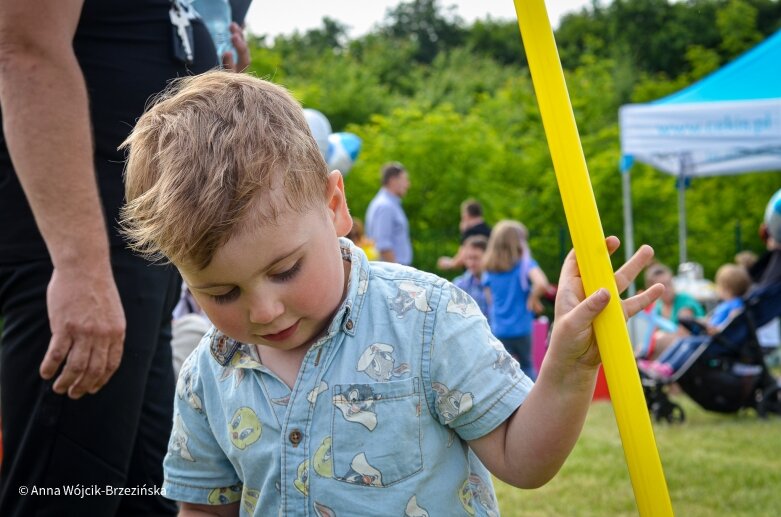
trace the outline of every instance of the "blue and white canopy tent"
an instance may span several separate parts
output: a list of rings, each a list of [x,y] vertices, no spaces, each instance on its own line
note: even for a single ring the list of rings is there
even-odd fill
[[[643,162],[679,178],[679,263],[687,262],[685,195],[686,178],[775,170],[781,169],[781,30],[728,64],[679,92],[649,103],[624,105],[618,113],[621,138],[625,239],[627,257],[634,251],[630,179],[630,168],[635,161]]]

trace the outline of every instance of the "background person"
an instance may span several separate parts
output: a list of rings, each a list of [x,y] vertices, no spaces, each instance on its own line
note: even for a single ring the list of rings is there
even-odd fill
[[[475,199],[468,199],[461,203],[459,230],[461,234],[461,245],[458,251],[454,257],[443,256],[438,258],[437,267],[443,270],[457,269],[465,266],[462,254],[463,245],[465,240],[474,235],[481,235],[487,238],[491,235],[491,227],[483,220],[483,209],[481,204]]]
[[[751,282],[748,272],[741,266],[734,264],[724,264],[717,271],[715,278],[716,290],[720,301],[703,323],[705,332],[709,335],[714,335],[724,329],[734,316],[743,310],[744,306],[743,296],[748,292]],[[684,365],[693,352],[697,349],[702,342],[683,338],[678,340],[666,348],[656,361],[647,362],[639,359],[638,364],[645,369],[662,377],[670,377]]]
[[[490,311],[486,295],[486,286],[484,281],[483,262],[485,252],[487,248],[488,238],[483,235],[472,235],[466,239],[462,245],[462,254],[463,260],[466,270],[463,274],[453,279],[453,283],[472,297],[475,301],[483,314],[486,318],[490,318]]]
[[[646,288],[660,283],[666,288],[663,294],[648,311],[654,316],[658,316],[670,321],[677,326],[677,332],[669,332],[659,329],[654,331],[648,349],[646,359],[655,359],[669,346],[682,337],[688,335],[688,331],[677,323],[680,318],[694,319],[703,317],[705,312],[701,304],[688,294],[676,291],[673,281],[673,274],[671,269],[662,263],[655,263],[647,269],[644,276]]]
[[[174,385],[170,345],[171,313],[179,292],[179,276],[173,267],[156,267],[130,252],[115,227],[123,197],[123,154],[116,150],[142,112],[146,102],[172,78],[206,70],[214,64],[214,48],[203,24],[189,19],[193,38],[186,49],[171,21],[173,4],[169,0],[3,1],[0,19],[0,105],[4,121],[0,152],[0,311],[4,320],[1,369],[3,461],[0,473],[0,513],[3,517],[41,515],[174,515],[177,507],[161,496],[48,497],[20,496],[19,487],[109,486],[159,488],[162,483],[162,460],[171,426]]]
[[[368,206],[365,219],[367,236],[373,240],[382,261],[399,263],[409,266],[412,262],[413,255],[409,229],[409,223],[401,203],[410,186],[408,171],[399,162],[392,162],[384,165],[381,170],[382,186]]]
[[[532,359],[531,346],[532,324],[535,313],[540,313],[544,310],[540,299],[550,287],[547,277],[533,258],[527,242],[528,234],[527,228],[518,221],[504,220],[498,223],[492,232],[484,259],[484,280],[488,290],[488,303],[491,308],[490,324],[492,332],[501,340],[508,352],[520,362],[522,370],[534,379],[536,374]]]

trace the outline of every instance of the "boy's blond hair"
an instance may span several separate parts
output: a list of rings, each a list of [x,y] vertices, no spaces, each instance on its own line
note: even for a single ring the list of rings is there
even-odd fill
[[[721,266],[717,271],[715,277],[715,283],[729,292],[732,296],[741,297],[747,292],[751,285],[751,279],[747,271],[744,267],[734,264],[729,263]]]
[[[486,253],[483,260],[484,270],[502,272],[511,270],[515,265],[528,251],[527,241],[528,237],[528,231],[522,223],[512,220],[501,220],[495,226],[488,241]]]
[[[307,211],[326,197],[328,170],[297,101],[282,87],[245,74],[215,71],[174,81],[140,119],[121,147],[129,150],[125,174],[126,204],[122,210],[120,224],[132,247],[147,257],[206,268],[221,245],[245,228],[274,222],[283,210]]]

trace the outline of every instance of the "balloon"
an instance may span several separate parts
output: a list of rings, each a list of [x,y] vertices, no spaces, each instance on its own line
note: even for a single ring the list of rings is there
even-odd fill
[[[303,110],[305,117],[313,136],[324,159],[326,159],[329,146],[329,136],[332,130],[330,123],[325,115],[318,111],[313,109],[307,108]]]
[[[361,139],[355,134],[346,132],[340,132],[329,135],[328,140],[329,144],[326,159],[328,166],[331,170],[339,170],[344,176],[350,170],[358,156],[362,143]]]
[[[769,234],[777,243],[781,243],[781,189],[779,189],[771,198],[766,208],[764,220]]]

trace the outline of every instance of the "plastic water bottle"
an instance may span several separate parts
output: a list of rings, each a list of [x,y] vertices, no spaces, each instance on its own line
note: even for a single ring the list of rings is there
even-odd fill
[[[225,52],[231,52],[235,63],[238,59],[236,51],[233,47],[231,41],[230,24],[232,20],[231,7],[228,0],[193,0],[192,5],[201,18],[208,30],[212,38],[216,52],[217,63],[222,64],[222,57]]]

